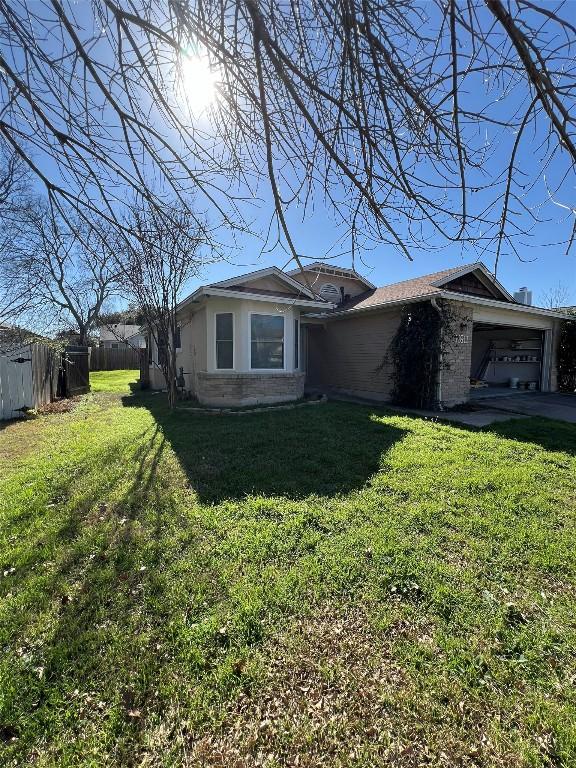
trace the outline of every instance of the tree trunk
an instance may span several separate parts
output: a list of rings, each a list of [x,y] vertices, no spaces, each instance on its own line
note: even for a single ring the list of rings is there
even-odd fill
[[[178,398],[178,394],[176,378],[177,378],[176,363],[176,352],[172,340],[170,340],[168,345],[167,354],[168,358],[167,363],[167,384],[168,402],[170,409],[174,409]]]

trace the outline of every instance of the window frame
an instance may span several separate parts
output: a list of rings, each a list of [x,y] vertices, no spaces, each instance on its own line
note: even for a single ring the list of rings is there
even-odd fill
[[[300,358],[301,354],[300,345],[300,318],[296,316],[293,323],[294,342],[293,349],[293,364],[295,372],[300,370]]]
[[[287,327],[285,314],[279,313],[253,311],[249,312],[248,333],[248,340],[249,370],[264,373],[271,373],[286,372],[286,337],[287,333],[286,328]],[[252,316],[279,317],[283,319],[283,335],[282,339],[283,355],[282,368],[253,368],[252,363]]]
[[[214,355],[214,370],[218,372],[223,371],[225,372],[236,371],[236,335],[235,331],[236,325],[236,313],[230,309],[225,311],[214,311],[214,345],[213,349]],[[218,367],[218,348],[217,325],[217,317],[220,315],[232,315],[232,368],[222,368]]]
[[[174,348],[176,353],[181,352],[182,348],[181,344],[181,335],[182,329],[180,324],[178,323],[176,327],[176,332],[173,336],[173,340]],[[176,345],[176,341],[177,339],[180,343],[179,345]]]

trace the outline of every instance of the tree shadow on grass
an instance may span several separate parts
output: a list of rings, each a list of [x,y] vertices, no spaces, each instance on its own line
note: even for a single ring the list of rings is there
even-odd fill
[[[138,733],[148,708],[155,706],[154,689],[162,662],[165,595],[161,565],[167,549],[167,530],[171,512],[163,495],[158,470],[167,443],[155,425],[134,448],[135,471],[113,508],[101,503],[111,489],[96,480],[80,506],[73,507],[61,520],[48,541],[42,533],[38,541],[30,540],[31,557],[11,577],[9,598],[26,591],[32,597],[11,620],[10,633],[16,640],[17,651],[10,664],[14,684],[6,686],[0,712],[0,763],[3,755],[28,764],[29,750],[36,739],[45,743],[42,749],[53,749],[51,741],[64,723],[59,718],[65,701],[67,725],[75,719],[112,732],[116,727],[131,744],[128,753],[139,740]],[[79,731],[65,747],[78,758],[82,755],[83,736]],[[49,617],[40,645],[33,637],[39,615]],[[49,551],[55,559],[47,573],[42,573],[42,559]],[[129,756],[118,747],[120,765],[130,765]],[[55,739],[55,762],[63,745]],[[149,643],[141,643],[142,633],[149,633]],[[112,659],[116,667],[112,676],[108,667]],[[109,719],[118,721],[116,726],[110,726]]]
[[[333,496],[361,489],[380,468],[383,457],[407,433],[398,427],[372,419],[373,409],[356,405],[330,404],[248,414],[221,414],[201,413],[188,409],[183,404],[170,413],[164,394],[136,393],[122,400],[127,407],[145,407],[150,411],[179,460],[193,488],[203,502],[212,503],[227,499],[240,499],[250,495],[281,496],[297,499],[312,495]]]

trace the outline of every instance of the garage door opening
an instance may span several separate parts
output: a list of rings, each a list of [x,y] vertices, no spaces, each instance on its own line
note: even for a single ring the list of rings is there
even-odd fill
[[[520,392],[539,391],[542,386],[542,380],[544,341],[544,334],[542,330],[474,322],[472,342],[471,379],[471,397],[493,396],[497,394],[509,394]]]

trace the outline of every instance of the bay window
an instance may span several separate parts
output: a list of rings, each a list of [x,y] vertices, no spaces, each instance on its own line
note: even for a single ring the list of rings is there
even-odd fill
[[[284,317],[279,315],[251,314],[251,369],[284,369],[284,334],[285,328]]]

